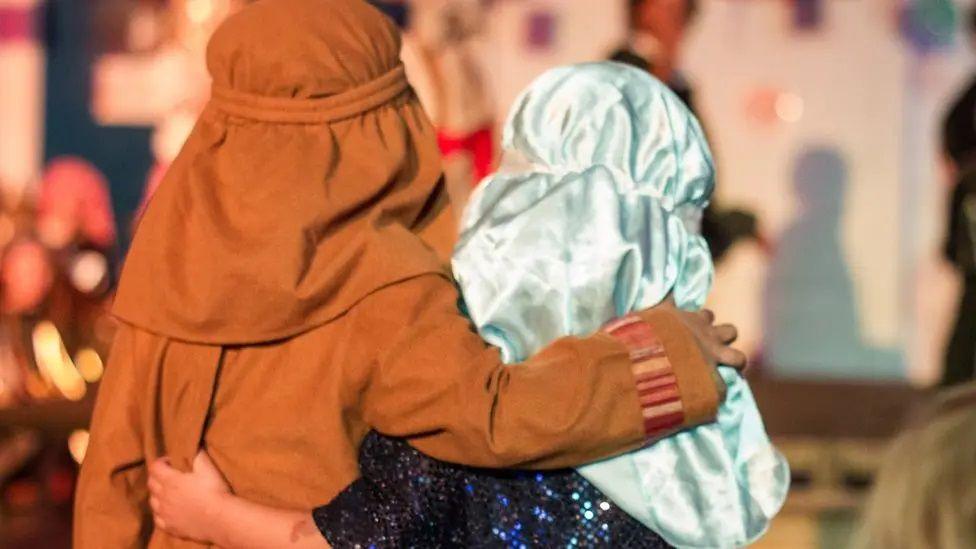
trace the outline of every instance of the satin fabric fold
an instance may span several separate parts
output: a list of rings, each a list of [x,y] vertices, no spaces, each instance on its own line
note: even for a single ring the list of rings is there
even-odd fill
[[[590,334],[612,318],[659,303],[671,293],[680,308],[700,309],[714,277],[711,257],[697,225],[714,185],[714,166],[698,121],[664,85],[641,71],[613,63],[592,63],[554,69],[541,76],[517,99],[504,129],[502,165],[498,173],[485,179],[472,196],[463,216],[452,265],[470,315],[484,339],[499,347],[507,363],[522,360],[560,336]],[[784,501],[788,487],[788,464],[769,442],[748,385],[733,369],[719,368],[729,390],[716,423],[698,427],[660,441],[642,450],[578,469],[582,474],[634,517],[677,547],[730,547],[746,545],[760,536]]]

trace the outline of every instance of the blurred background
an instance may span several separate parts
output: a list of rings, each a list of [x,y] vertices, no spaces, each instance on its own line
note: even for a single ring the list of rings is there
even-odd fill
[[[646,69],[665,82],[699,115],[718,160],[718,188],[702,226],[719,266],[711,302],[720,319],[737,323],[754,366],[749,375],[771,434],[794,468],[793,489],[786,508],[757,547],[824,548],[846,547],[890,439],[939,386],[971,380],[976,356],[976,182],[967,170],[976,148],[976,94],[972,53],[976,29],[965,0],[415,0],[377,2],[404,30],[404,63],[425,106],[437,126],[452,198],[460,203],[496,161],[499,129],[513,97],[535,76],[553,65],[610,58]],[[177,152],[210,94],[203,56],[210,32],[246,0],[0,0],[0,368],[0,547],[67,547],[70,543],[70,507],[77,466],[85,457],[88,417],[115,327],[106,309],[140,209]]]

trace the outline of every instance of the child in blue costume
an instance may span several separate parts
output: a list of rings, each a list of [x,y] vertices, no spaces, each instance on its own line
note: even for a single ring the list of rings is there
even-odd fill
[[[642,71],[615,63],[593,63],[552,69],[537,79],[516,101],[504,130],[502,169],[482,182],[465,211],[452,265],[470,317],[485,340],[499,347],[506,362],[518,362],[560,336],[593,333],[609,320],[671,298],[681,308],[701,309],[713,278],[712,261],[697,224],[712,191],[715,168],[697,120],[670,90]],[[771,445],[746,382],[732,369],[719,368],[729,390],[716,422],[673,435],[638,451],[573,470],[540,473],[480,470],[443,463],[418,453],[403,442],[370,434],[361,450],[361,478],[312,515],[321,532],[334,547],[554,547],[606,545],[616,547],[739,547],[758,539],[785,499],[789,475],[787,463]]]
[[[714,273],[709,252],[698,231],[698,221],[712,191],[714,176],[712,158],[697,120],[663,84],[640,71],[610,62],[556,68],[539,77],[516,101],[504,130],[502,170],[482,183],[465,210],[460,238],[452,265],[470,315],[484,339],[502,349],[505,361],[519,361],[558,336],[589,333],[611,318],[658,303],[671,295],[679,307],[698,310],[704,303]],[[728,547],[746,545],[760,536],[784,500],[788,486],[788,466],[766,438],[760,415],[746,383],[735,371],[719,369],[729,388],[717,422],[674,435],[643,450],[581,468],[578,472],[627,513],[677,547]]]

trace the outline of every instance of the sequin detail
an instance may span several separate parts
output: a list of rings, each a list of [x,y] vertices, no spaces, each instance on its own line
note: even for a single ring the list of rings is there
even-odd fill
[[[672,547],[658,536],[627,515],[575,471],[521,472],[484,470],[452,465],[424,456],[403,442],[370,433],[362,446],[360,461],[363,477],[351,484],[330,503],[313,511],[315,522],[328,541],[336,548],[555,548],[600,547],[657,549]]]

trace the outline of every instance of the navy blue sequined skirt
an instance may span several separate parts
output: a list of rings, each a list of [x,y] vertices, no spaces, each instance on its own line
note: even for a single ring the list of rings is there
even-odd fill
[[[362,477],[344,490],[329,504],[314,510],[313,515],[317,526],[333,547],[392,548],[454,548],[601,547],[658,549],[671,547],[664,540],[622,511],[574,470],[538,472],[485,470],[452,465],[424,456],[402,441],[370,433],[364,441],[360,458]]]

